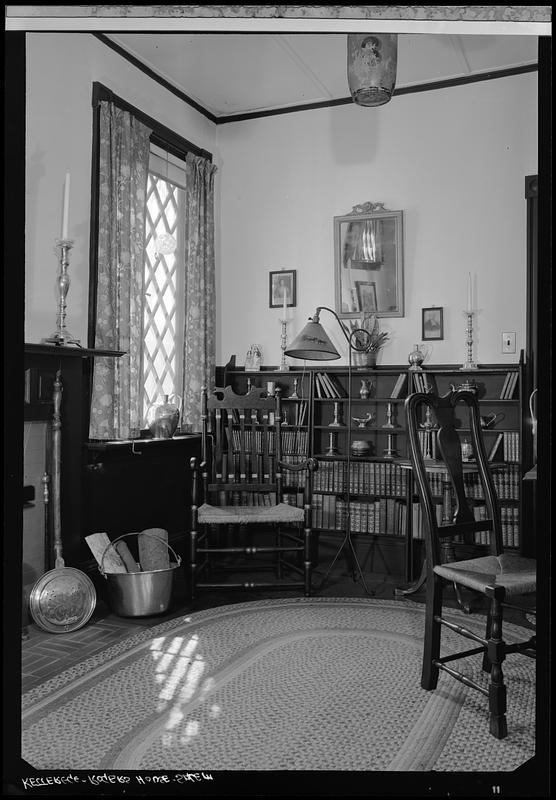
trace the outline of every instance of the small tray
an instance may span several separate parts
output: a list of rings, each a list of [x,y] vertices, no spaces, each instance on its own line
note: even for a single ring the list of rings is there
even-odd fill
[[[35,584],[30,595],[29,604],[30,613],[35,623],[44,630],[53,633],[64,633],[76,630],[85,625],[92,615],[96,605],[96,593],[94,585],[88,576],[80,570],[69,567],[63,567],[51,570],[43,575]]]

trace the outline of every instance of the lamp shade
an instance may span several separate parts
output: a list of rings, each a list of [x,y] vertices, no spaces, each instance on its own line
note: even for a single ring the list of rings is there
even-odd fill
[[[310,320],[295,338],[289,348],[285,351],[285,355],[295,358],[313,360],[332,360],[340,358],[340,354],[338,352],[320,323]]]
[[[395,88],[397,68],[397,34],[367,34],[348,34],[347,53],[347,62],[348,84],[352,98],[356,104],[369,107],[379,106],[390,101]]]

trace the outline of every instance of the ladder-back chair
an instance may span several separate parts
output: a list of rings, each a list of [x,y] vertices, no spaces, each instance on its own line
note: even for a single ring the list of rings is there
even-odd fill
[[[229,387],[202,390],[202,463],[192,458],[192,520],[190,538],[190,594],[193,599],[198,589],[230,588],[251,589],[262,588],[303,589],[305,596],[310,596],[313,554],[311,536],[312,473],[317,467],[317,461],[302,454],[292,457],[282,455],[282,431],[283,425],[280,389],[272,397],[263,388],[253,387],[244,395],[238,395]],[[285,473],[297,476],[290,482],[303,489],[303,507],[284,502],[284,489],[287,485]],[[272,568],[275,580],[238,580],[238,573],[242,571],[258,572]],[[223,571],[235,572],[235,579],[223,579]]]
[[[536,562],[515,552],[504,552],[499,504],[483,440],[478,402],[475,390],[453,388],[442,398],[432,392],[411,394],[405,401],[411,462],[419,493],[425,532],[426,584],[426,614],[421,686],[429,691],[436,688],[440,669],[488,697],[490,733],[501,739],[507,735],[506,706],[506,689],[503,673],[503,663],[507,655],[518,652],[535,657],[535,637],[513,644],[505,643],[503,636],[503,612],[506,607],[519,607],[519,597],[536,593]],[[451,520],[447,523],[438,521],[422,448],[423,411],[428,408],[435,424],[436,445],[452,486],[453,508]],[[443,592],[447,582],[478,594],[487,600],[486,634],[484,638],[443,618]],[[462,457],[461,440],[457,428],[471,439],[472,459],[475,464],[483,495],[479,505],[466,491],[463,468],[470,465]],[[441,657],[441,631],[442,625],[478,643],[479,647]],[[482,653],[482,669],[490,675],[487,687],[447,664],[452,661]],[[474,556],[473,552],[482,548],[483,555]],[[489,545],[482,544],[486,533]],[[463,560],[457,550],[464,551]],[[477,497],[476,489],[471,493]]]

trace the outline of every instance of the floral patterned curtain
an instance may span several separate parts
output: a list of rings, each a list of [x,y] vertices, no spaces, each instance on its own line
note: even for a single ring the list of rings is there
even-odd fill
[[[182,430],[197,431],[201,430],[201,389],[203,385],[212,386],[214,382],[215,360],[215,314],[214,221],[214,175],[217,168],[204,158],[188,153],[186,159],[185,248],[185,310],[184,317],[185,333],[184,338],[182,400]]]
[[[95,358],[89,436],[94,439],[118,439],[138,436],[141,425],[141,383],[145,216],[150,130],[126,111],[107,101],[100,101],[98,274],[95,347],[126,352],[122,358]]]

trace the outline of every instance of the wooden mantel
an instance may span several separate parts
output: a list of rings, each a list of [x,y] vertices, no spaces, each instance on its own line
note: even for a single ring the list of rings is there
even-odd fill
[[[48,423],[52,422],[54,380],[59,370],[62,387],[61,420],[61,523],[64,560],[67,566],[77,566],[87,553],[82,543],[83,517],[83,474],[85,458],[84,445],[88,437],[89,413],[89,388],[94,357],[121,357],[124,352],[40,343],[25,343],[24,348],[24,418],[26,422],[42,421]],[[54,567],[52,543],[47,541],[46,550],[51,561],[46,567]]]
[[[102,350],[104,349],[87,348],[76,346],[65,346],[41,343],[25,343],[25,353],[29,354],[49,356],[81,358],[96,357],[119,357],[124,355],[126,351]]]

